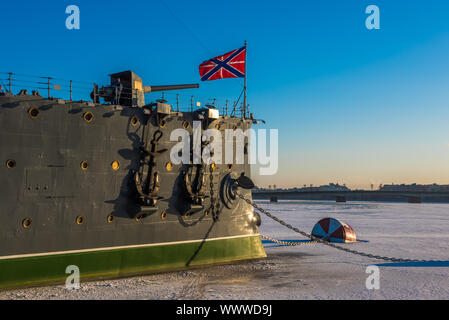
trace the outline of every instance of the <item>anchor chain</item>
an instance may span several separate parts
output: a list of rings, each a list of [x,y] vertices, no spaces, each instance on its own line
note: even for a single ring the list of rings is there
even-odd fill
[[[221,211],[220,206],[218,202],[215,198],[214,188],[213,175],[213,168],[214,164],[212,163],[211,163],[209,168],[210,172],[210,208],[214,222],[219,220],[220,209]]]
[[[316,243],[320,243],[342,251],[374,259],[395,262],[435,262],[438,260],[428,260],[410,259],[389,257],[377,255],[370,254],[359,251],[346,248],[339,246],[316,237],[301,230],[291,225],[276,217],[267,211],[260,207],[253,201],[246,198],[242,195],[236,191],[237,196],[259,211],[275,221],[297,233],[298,233],[316,242]]]

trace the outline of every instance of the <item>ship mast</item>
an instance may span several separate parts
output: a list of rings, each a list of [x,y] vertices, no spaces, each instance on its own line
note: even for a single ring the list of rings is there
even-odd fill
[[[246,116],[247,108],[247,70],[246,64],[247,66],[247,42],[246,39],[244,43],[245,49],[245,55],[244,74],[244,93],[243,112],[243,118],[247,117]]]

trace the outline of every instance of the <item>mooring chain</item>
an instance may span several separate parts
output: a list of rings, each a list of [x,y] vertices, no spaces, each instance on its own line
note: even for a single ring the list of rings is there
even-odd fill
[[[375,259],[396,262],[434,262],[438,260],[425,260],[411,259],[395,258],[389,257],[370,254],[342,247],[326,241],[316,237],[301,230],[291,225],[276,217],[267,211],[257,205],[255,202],[245,198],[244,196],[237,192],[236,191],[237,196],[243,200],[256,209],[282,225],[308,238],[317,243],[321,243],[334,248],[340,250],[357,255]]]
[[[314,244],[319,242],[315,240],[313,240],[306,242],[300,242],[284,241],[275,239],[264,235],[260,235],[261,238],[268,241],[283,245],[292,246],[296,246],[308,244]]]

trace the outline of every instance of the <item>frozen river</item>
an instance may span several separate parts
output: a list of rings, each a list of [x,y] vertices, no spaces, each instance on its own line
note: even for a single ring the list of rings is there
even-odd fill
[[[24,289],[0,292],[0,299],[449,299],[449,204],[419,204],[364,202],[337,203],[328,201],[282,201],[276,204],[258,200],[258,204],[285,221],[309,233],[316,222],[325,217],[337,218],[352,226],[361,242],[342,245],[356,250],[390,257],[437,260],[433,262],[390,263],[350,254],[319,244],[309,244],[296,247],[281,246],[264,241],[268,258],[264,260],[184,271],[122,279],[81,283],[80,290],[68,290],[62,286]],[[305,240],[301,236],[261,214],[262,218],[261,234],[284,240]],[[379,267],[379,289],[367,289],[365,283],[369,275],[366,270],[371,264]]]

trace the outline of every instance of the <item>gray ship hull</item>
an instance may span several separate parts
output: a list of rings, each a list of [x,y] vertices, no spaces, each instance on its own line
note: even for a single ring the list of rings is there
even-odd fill
[[[217,164],[211,174],[207,166],[204,175],[205,187],[202,205],[192,205],[185,188],[185,176],[191,165],[175,165],[170,162],[170,151],[155,156],[151,174],[148,160],[142,157],[142,151],[151,149],[155,131],[162,132],[156,150],[171,149],[176,142],[170,141],[170,131],[183,126],[192,131],[192,121],[202,117],[196,112],[170,112],[161,124],[149,109],[47,99],[37,96],[20,95],[16,96],[0,96],[0,183],[1,187],[0,200],[0,287],[20,286],[64,281],[66,264],[80,263],[81,277],[88,279],[178,269],[196,265],[203,265],[266,257],[258,233],[258,220],[250,206],[239,199],[225,199],[229,182],[242,174],[249,175],[249,164],[233,165]],[[159,182],[155,204],[141,203],[135,181],[137,171],[144,182],[154,172],[158,173]],[[208,125],[223,129],[249,128],[250,121],[232,117],[221,117]],[[240,191],[251,197],[249,189]],[[214,213],[213,204],[219,207]],[[217,197],[215,204],[210,199]]]

